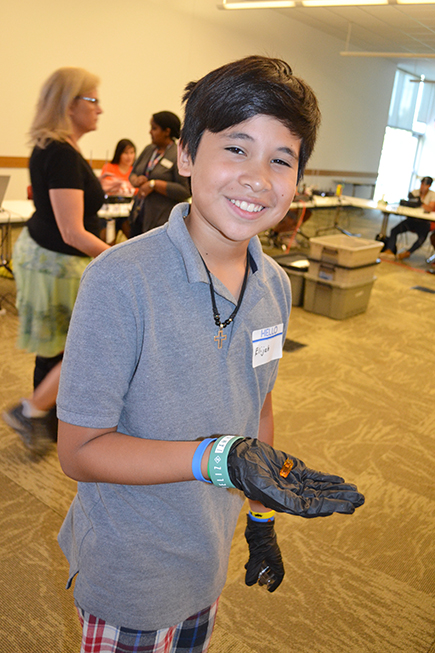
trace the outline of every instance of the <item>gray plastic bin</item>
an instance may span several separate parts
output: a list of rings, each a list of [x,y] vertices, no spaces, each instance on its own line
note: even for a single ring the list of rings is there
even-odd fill
[[[285,254],[273,258],[286,272],[290,280],[292,292],[292,305],[297,306],[302,306],[304,295],[305,274],[309,268],[309,262],[307,258],[303,256],[292,254]]]
[[[360,282],[353,284],[340,284],[336,282],[323,280],[305,273],[304,301],[303,308],[308,311],[335,319],[340,320],[365,312],[367,309],[371,291],[376,277],[368,281]]]

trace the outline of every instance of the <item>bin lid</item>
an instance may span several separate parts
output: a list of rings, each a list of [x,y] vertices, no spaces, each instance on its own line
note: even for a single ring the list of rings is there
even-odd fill
[[[381,263],[381,259],[379,258],[369,263],[366,263],[363,265],[352,267],[345,266],[334,263],[327,261],[320,260],[310,256],[307,260],[312,261],[315,263],[319,263],[321,267],[332,269],[339,268],[346,270],[356,270],[377,265]]]
[[[359,237],[357,236],[350,236],[343,234],[335,234],[333,235],[328,235],[320,237],[316,237],[310,238],[310,243],[324,247],[341,249],[349,251],[373,250],[379,252],[383,246],[382,242]]]
[[[303,255],[297,254],[286,254],[274,257],[274,259],[282,268],[298,271],[304,272],[308,271],[309,267],[309,261],[307,257]]]

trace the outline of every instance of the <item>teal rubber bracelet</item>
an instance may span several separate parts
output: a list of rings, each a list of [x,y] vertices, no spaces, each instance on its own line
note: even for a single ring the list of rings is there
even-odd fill
[[[243,436],[226,435],[217,439],[213,444],[208,463],[208,475],[212,483],[217,486],[225,488],[235,488],[230,479],[228,472],[228,468],[227,461],[229,452],[232,445],[237,439],[243,439]]]

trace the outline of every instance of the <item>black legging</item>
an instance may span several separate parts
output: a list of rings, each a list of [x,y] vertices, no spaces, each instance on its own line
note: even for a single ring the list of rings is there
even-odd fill
[[[400,233],[404,233],[409,231],[417,234],[417,239],[409,249],[409,253],[411,254],[423,245],[430,230],[430,221],[416,218],[407,218],[398,224],[397,226],[392,229],[389,237],[386,243],[386,249],[391,251],[392,253],[396,254],[396,243],[397,237]]]
[[[63,352],[54,357],[48,357],[36,356],[35,363],[33,383],[34,389],[38,386],[51,370],[62,360],[63,356]]]
[[[38,386],[47,375],[63,358],[63,352],[54,357],[48,357],[36,356],[34,372],[34,389]],[[57,435],[58,421],[56,415],[56,406],[55,406],[49,410],[48,417],[49,434],[53,441],[57,441]]]

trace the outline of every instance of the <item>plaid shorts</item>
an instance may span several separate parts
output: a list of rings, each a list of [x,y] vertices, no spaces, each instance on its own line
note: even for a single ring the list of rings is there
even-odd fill
[[[208,608],[201,611],[175,626],[153,631],[144,631],[112,626],[108,624],[103,620],[87,613],[77,606],[79,617],[83,630],[82,643],[80,653],[202,653],[207,651],[210,641],[217,613],[218,599]]]

